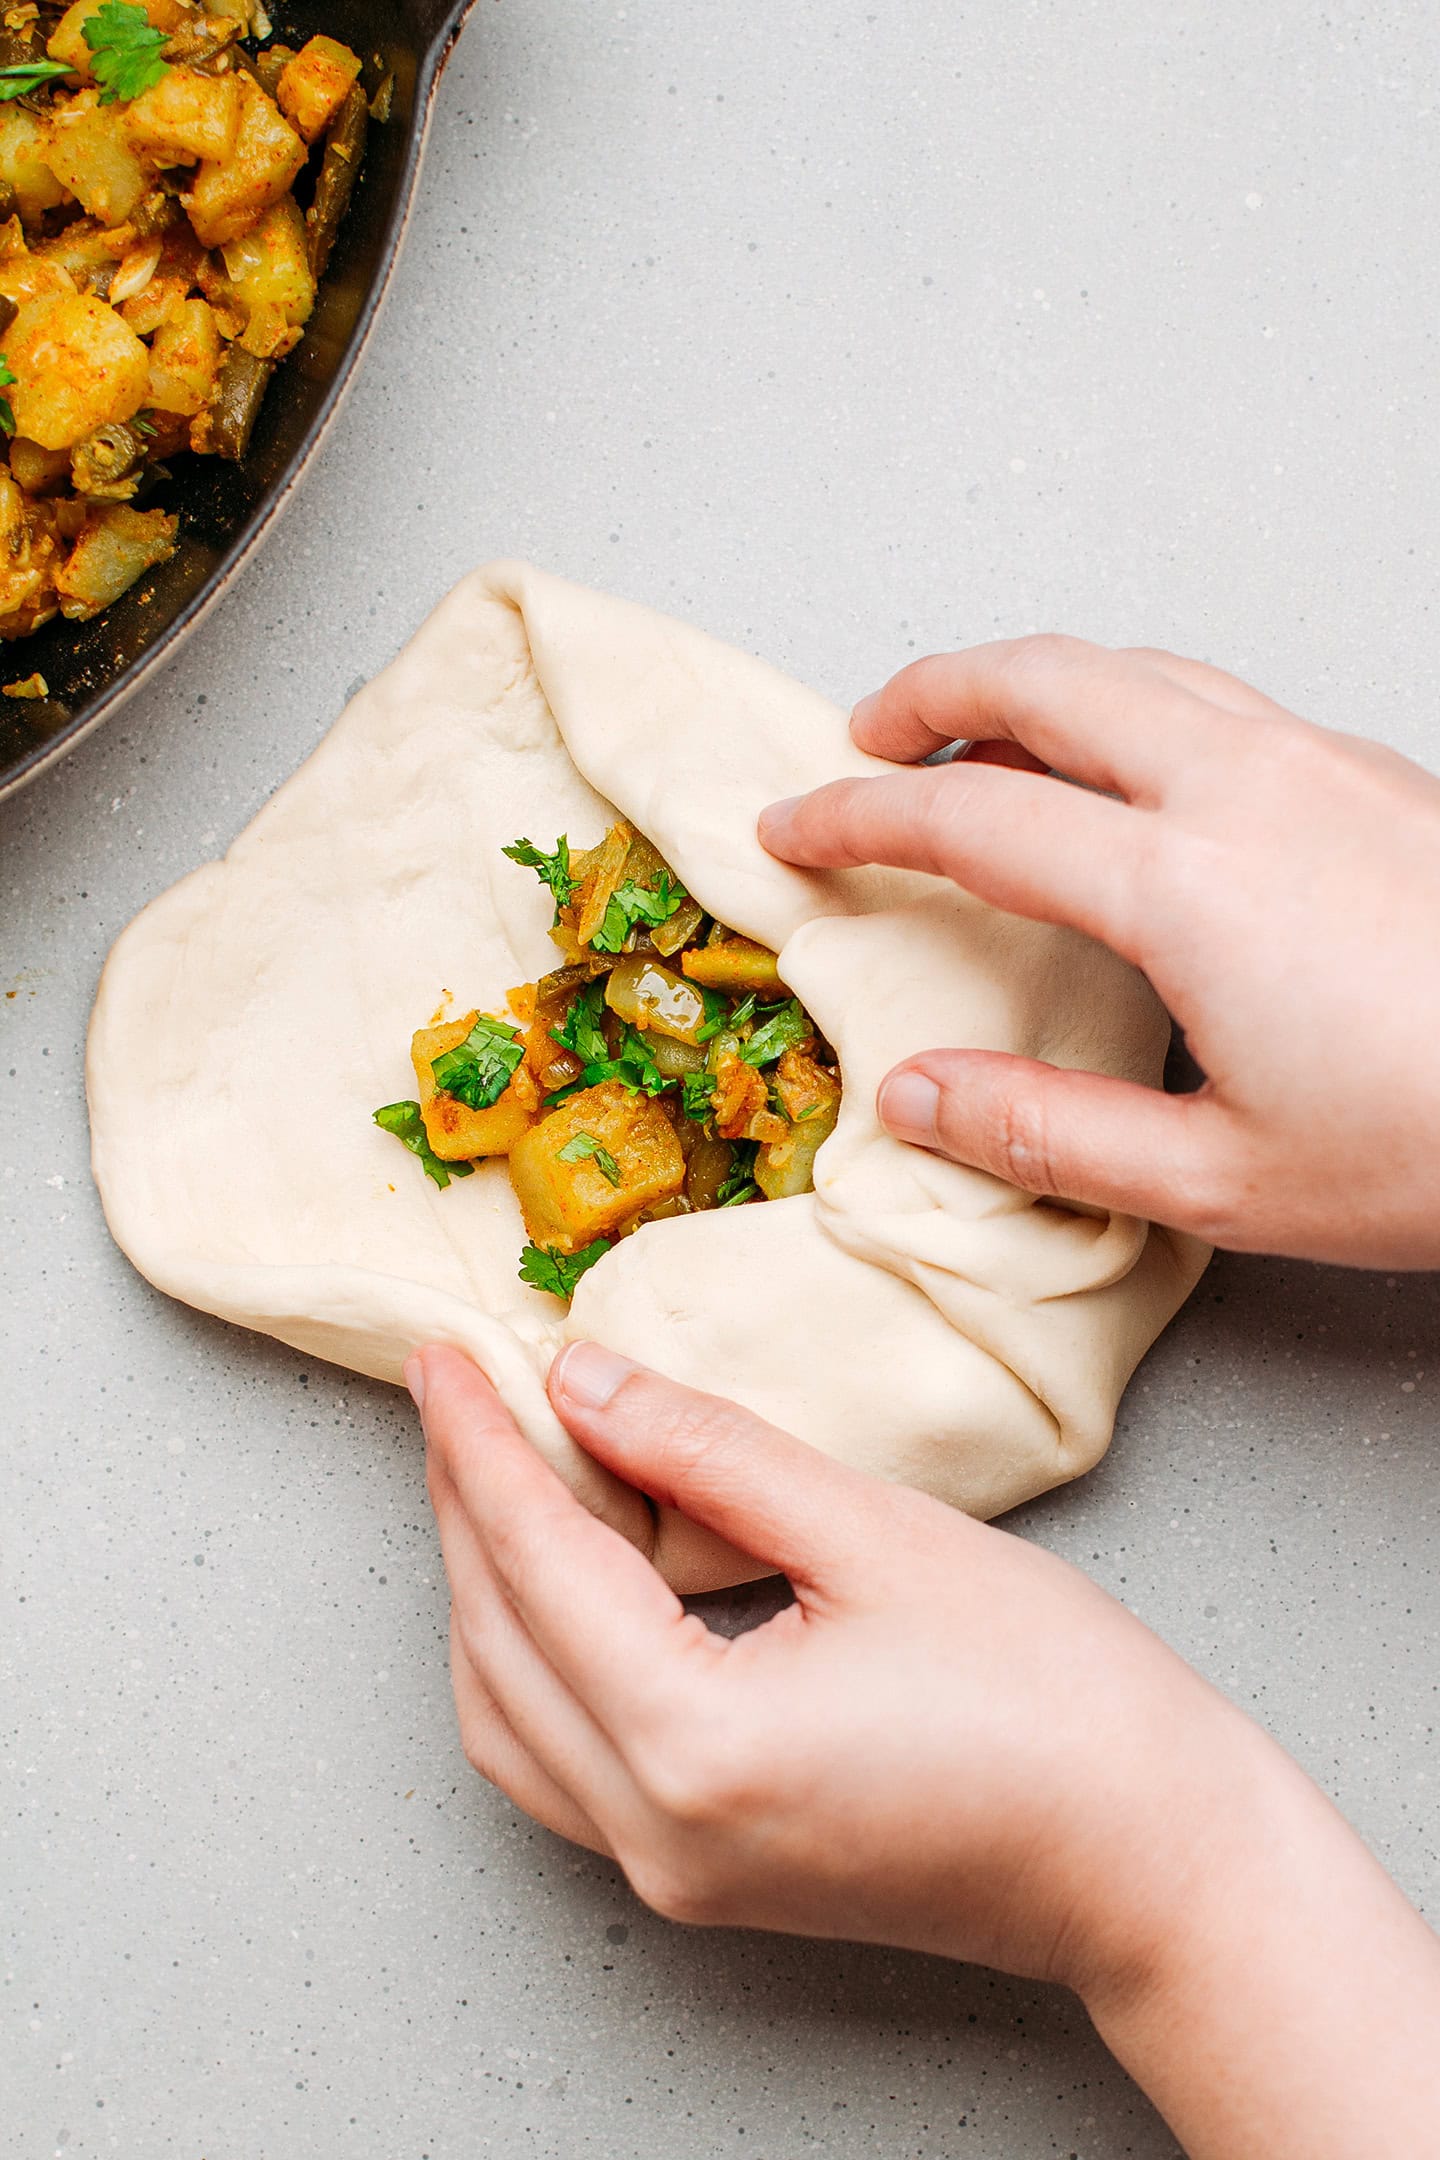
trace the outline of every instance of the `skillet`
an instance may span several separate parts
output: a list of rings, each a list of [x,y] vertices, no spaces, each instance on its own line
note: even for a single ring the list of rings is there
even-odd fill
[[[304,339],[271,382],[243,463],[182,455],[153,501],[181,518],[178,551],[89,624],[57,618],[32,637],[0,647],[0,674],[8,681],[39,670],[51,693],[38,701],[0,700],[0,799],[17,790],[83,740],[168,658],[258,546],[315,453],[359,360],[392,272],[417,181],[439,73],[474,0],[269,0],[277,37],[295,46],[321,31],[336,36],[364,56],[367,82],[387,71],[396,79],[390,119],[370,126],[365,162]]]

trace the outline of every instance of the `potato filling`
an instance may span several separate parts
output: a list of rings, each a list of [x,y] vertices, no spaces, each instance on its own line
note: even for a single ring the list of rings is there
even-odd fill
[[[553,895],[561,965],[538,981],[510,990],[508,1018],[479,1012],[417,1030],[410,1045],[419,1099],[387,1105],[374,1114],[442,1189],[481,1159],[504,1156],[530,1241],[521,1256],[521,1280],[564,1298],[619,1237],[673,1216],[796,1196],[813,1189],[815,1157],[837,1121],[842,1085],[833,1051],[780,977],[776,954],[708,917],[645,837],[622,820],[595,847],[573,855],[563,835],[549,854],[522,838],[503,852],[537,874]]]

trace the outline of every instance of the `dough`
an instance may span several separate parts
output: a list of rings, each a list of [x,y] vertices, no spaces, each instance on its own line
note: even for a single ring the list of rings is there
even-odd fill
[[[87,1062],[95,1175],[115,1239],[152,1283],[199,1308],[387,1382],[424,1341],[455,1343],[485,1367],[526,1433],[593,1510],[644,1547],[678,1589],[714,1588],[766,1570],[626,1489],[576,1448],[549,1410],[542,1376],[565,1338],[590,1335],[692,1384],[727,1394],[837,1456],[988,1517],[1081,1473],[1103,1453],[1127,1377],[1203,1269],[1203,1247],[1130,1218],[1073,1211],[891,1141],[874,1116],[875,1084],[899,1056],[937,1045],[983,1045],[1158,1083],[1167,1022],[1142,978],[1087,939],[997,913],[931,877],[880,870],[803,874],[770,860],[754,837],[760,807],[834,777],[883,769],[854,748],[839,710],[761,663],[663,617],[515,563],[467,577],[218,862],[198,870],[145,910],[111,952],[93,1018]],[[437,1008],[502,1007],[506,991],[555,965],[548,893],[500,850],[517,835],[591,845],[614,807],[650,836],[709,912],[782,952],[783,974],[838,1051],[846,1086],[839,1126],[820,1154],[814,1195],[657,1223],[623,1242],[581,1281],[571,1310],[518,1281],[522,1220],[501,1161],[439,1192],[370,1113],[414,1092],[409,1037]]]

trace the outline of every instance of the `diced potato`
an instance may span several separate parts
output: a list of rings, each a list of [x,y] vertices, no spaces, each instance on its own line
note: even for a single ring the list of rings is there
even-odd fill
[[[36,242],[35,255],[67,274],[71,290],[94,291],[103,299],[108,297],[108,288],[117,266],[111,231],[96,218],[81,216],[52,237]]]
[[[632,1094],[617,1080],[578,1092],[534,1126],[511,1148],[509,1168],[529,1237],[536,1243],[569,1254],[613,1231],[631,1215],[682,1192],[686,1167],[676,1131],[662,1108],[648,1097]],[[610,1158],[619,1181],[613,1184],[593,1154],[583,1159],[562,1161],[562,1152],[585,1135]]]
[[[46,163],[47,133],[42,119],[14,102],[0,105],[0,185],[13,193],[15,207],[26,227],[35,227],[46,210],[59,206],[66,192]]]
[[[234,148],[224,162],[204,161],[185,205],[196,233],[206,247],[219,247],[249,231],[268,208],[286,194],[305,163],[306,145],[254,78],[243,74],[235,76],[241,99],[241,115]]]
[[[0,295],[21,306],[28,301],[59,295],[74,294],[77,290],[76,281],[65,268],[45,254],[25,254],[11,255],[0,262]]]
[[[686,976],[696,983],[727,993],[772,996],[786,988],[779,975],[776,954],[750,939],[737,936],[721,942],[685,951],[681,963]]]
[[[768,1200],[789,1197],[813,1190],[815,1156],[836,1127],[842,1091],[834,1077],[803,1052],[792,1048],[783,1054],[776,1070],[775,1089],[787,1117],[792,1121],[784,1136],[760,1148],[755,1165],[755,1180]]]
[[[51,58],[67,63],[75,72],[88,80],[92,75],[92,52],[83,35],[83,25],[97,13],[102,0],[76,0],[66,12],[48,41],[47,50]],[[195,20],[195,10],[184,0],[139,0],[151,26],[169,32],[176,31]]]
[[[74,447],[108,422],[128,420],[140,409],[148,390],[150,357],[144,345],[113,309],[91,295],[35,299],[23,305],[5,335],[5,353],[17,381],[9,392],[17,431],[50,450]]]
[[[130,216],[153,183],[154,167],[141,159],[126,135],[123,105],[101,105],[97,92],[87,89],[54,110],[47,124],[46,161],[57,179],[80,201],[84,209],[107,225],[118,225]]]
[[[331,123],[361,71],[361,61],[353,51],[333,38],[321,35],[312,38],[282,71],[278,86],[279,107],[309,144],[315,142]]]
[[[48,450],[27,438],[18,435],[10,444],[9,460],[11,472],[22,487],[32,496],[40,496],[70,482],[71,456],[68,450]]]
[[[265,307],[277,310],[286,324],[303,326],[313,311],[317,286],[308,265],[304,219],[293,198],[287,195],[267,209],[252,230],[223,247],[222,254],[231,296],[248,314]]]
[[[197,298],[180,301],[155,333],[150,351],[149,380],[145,403],[161,411],[190,416],[198,414],[209,400],[221,360],[221,340],[214,313],[206,301]]]
[[[535,1121],[540,1095],[526,1065],[519,1066],[504,1093],[489,1108],[477,1110],[436,1088],[432,1067],[435,1060],[464,1041],[480,1015],[473,1010],[461,1020],[418,1031],[412,1038],[411,1054],[417,1080],[422,1117],[431,1148],[442,1160],[455,1161],[506,1154]]]
[[[155,273],[140,294],[122,304],[122,312],[127,323],[142,337],[151,336],[186,298],[196,281],[201,265],[210,261],[187,223],[182,220],[163,234],[161,257]]]
[[[636,953],[619,961],[606,979],[605,1002],[624,1020],[641,1029],[652,1030],[686,1044],[693,1044],[707,1016],[702,996],[692,984],[650,957]]]
[[[29,503],[16,478],[0,469],[0,638],[11,639],[26,636],[58,611],[54,577],[60,559],[52,505]]]
[[[125,109],[125,126],[132,142],[159,162],[226,161],[234,151],[241,115],[240,78],[236,75],[206,75],[187,67],[175,66]]]
[[[88,620],[123,594],[147,569],[168,559],[174,552],[177,519],[161,511],[138,512],[124,505],[114,504],[90,509],[81,535],[55,581],[64,617],[71,620]]]

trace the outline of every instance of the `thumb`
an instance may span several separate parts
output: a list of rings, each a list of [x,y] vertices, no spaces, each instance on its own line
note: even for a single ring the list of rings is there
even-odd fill
[[[685,1388],[590,1341],[567,1345],[552,1366],[547,1384],[557,1413],[576,1438],[621,1479],[801,1583],[816,1584],[826,1577],[849,1579],[863,1548],[874,1543],[874,1513],[887,1488],[726,1400]]]
[[[936,1050],[911,1058],[892,1070],[881,1084],[876,1105],[882,1122],[893,1136],[998,1176],[1021,1190],[1144,1217],[1205,1237],[1216,1220],[1225,1158],[1225,1116],[1205,1091],[1175,1097],[1143,1085],[1006,1054],[971,1050]]]

